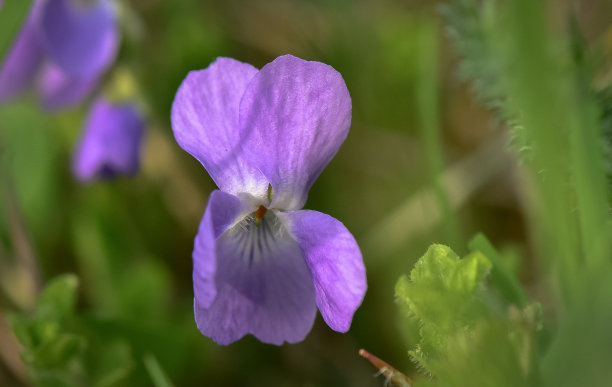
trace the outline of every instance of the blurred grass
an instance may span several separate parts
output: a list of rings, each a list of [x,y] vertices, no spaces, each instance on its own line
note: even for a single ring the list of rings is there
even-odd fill
[[[443,243],[454,246],[461,252],[463,246],[459,225],[441,181],[441,176],[444,166],[444,161],[442,153],[443,146],[441,142],[438,106],[439,101],[438,92],[438,67],[439,63],[438,27],[436,21],[424,19],[420,24],[420,28],[417,34],[417,56],[416,64],[417,70],[416,95],[418,123],[421,133],[421,139],[424,144],[427,161],[428,172],[442,216],[440,221],[442,225],[444,238]]]

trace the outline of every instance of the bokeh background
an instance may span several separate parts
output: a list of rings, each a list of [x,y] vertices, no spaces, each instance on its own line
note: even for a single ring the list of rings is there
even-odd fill
[[[459,254],[467,250],[466,241],[480,230],[513,262],[530,296],[545,303],[547,295],[537,278],[539,269],[526,227],[522,166],[509,148],[510,136],[494,112],[479,104],[458,70],[456,55],[437,1],[299,0],[226,0],[118,1],[123,37],[118,59],[101,86],[109,94],[125,88],[136,95],[147,122],[141,171],[136,176],[81,185],[71,175],[71,160],[87,111],[87,105],[52,114],[41,110],[29,95],[0,107],[1,204],[0,215],[0,385],[29,385],[26,369],[19,358],[21,349],[4,317],[33,310],[37,294],[54,276],[73,272],[78,279],[77,310],[69,328],[87,333],[87,352],[111,352],[107,371],[116,373],[119,385],[150,385],[157,369],[177,386],[380,386],[385,380],[356,353],[363,347],[410,375],[416,372],[406,347],[416,339],[402,325],[394,299],[394,286],[401,273],[407,273],[432,242],[450,244]],[[200,334],[194,323],[191,273],[193,240],[210,192],[216,187],[202,166],[175,143],[170,124],[170,108],[177,88],[189,70],[203,69],[218,56],[228,56],[260,67],[283,53],[330,64],[343,75],[353,100],[353,121],[348,139],[310,191],[306,207],[330,214],[344,223],[362,247],[370,287],[347,335],[331,331],[318,315],[313,330],[303,343],[278,347],[262,344],[251,336],[223,348]],[[575,11],[587,42],[612,44],[612,7],[608,1],[551,1],[550,20],[562,20],[569,9]],[[446,207],[438,204],[434,187],[437,177],[448,198]],[[424,90],[429,90],[437,103],[433,111],[421,103]],[[435,53],[431,62],[423,62],[423,52]],[[422,44],[425,32],[434,37]]]

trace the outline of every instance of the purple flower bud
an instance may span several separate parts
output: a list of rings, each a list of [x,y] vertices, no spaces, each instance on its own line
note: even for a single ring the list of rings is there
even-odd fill
[[[100,97],[94,104],[90,112],[73,160],[73,173],[80,181],[89,182],[100,178],[105,179],[113,178],[119,175],[133,175],[139,170],[140,151],[144,128],[144,122],[132,104],[112,104]]]
[[[289,55],[279,57],[259,70],[250,65],[226,58],[219,58],[206,69],[189,73],[177,92],[172,109],[172,125],[175,137],[180,146],[199,160],[220,188],[212,193],[195,239],[193,255],[194,308],[197,326],[202,333],[222,345],[229,344],[250,333],[263,342],[279,345],[286,341],[292,343],[302,341],[311,329],[318,308],[327,324],[336,331],[345,332],[349,329],[353,315],[363,300],[367,286],[362,255],[354,238],[341,222],[323,213],[302,209],[311,186],[347,137],[351,120],[351,99],[342,76],[331,67],[322,63],[305,61]]]
[[[99,0],[89,6],[73,0],[36,0],[18,36],[4,62],[0,66],[0,102],[11,99],[32,85],[35,85],[45,107],[55,109],[72,105],[79,102],[95,88],[99,79],[115,59],[119,41],[119,35],[114,11],[110,0]]]

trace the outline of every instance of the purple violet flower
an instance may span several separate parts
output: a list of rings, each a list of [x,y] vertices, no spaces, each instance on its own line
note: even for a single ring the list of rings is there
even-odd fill
[[[36,0],[18,36],[4,62],[0,64],[0,102],[11,99],[31,86],[36,88],[45,107],[51,110],[77,104],[95,88],[100,78],[113,61],[116,55],[119,41],[119,34],[114,11],[110,0],[99,0],[91,4],[75,0]]]
[[[223,346],[251,333],[262,342],[280,345],[285,341],[292,343],[302,341],[311,329],[318,308],[327,324],[336,331],[345,332],[349,329],[353,315],[363,300],[367,286],[362,255],[354,238],[341,222],[328,215],[316,211],[302,210],[310,187],[335,154],[348,134],[351,120],[351,99],[341,75],[330,66],[286,55],[276,59],[259,70],[248,64],[220,57],[205,70],[190,72],[178,90],[172,108],[172,127],[178,144],[202,163],[220,189],[212,191],[194,243],[193,259],[194,305],[196,323],[202,333]]]
[[[73,160],[73,171],[76,177],[83,182],[90,181],[100,178],[112,178],[118,175],[133,175],[139,170],[140,150],[144,128],[144,122],[133,105],[125,103],[121,104],[112,104],[100,97],[94,104],[90,112]]]

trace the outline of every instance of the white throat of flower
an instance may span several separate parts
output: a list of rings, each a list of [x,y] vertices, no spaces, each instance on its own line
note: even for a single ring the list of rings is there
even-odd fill
[[[235,253],[240,256],[250,264],[264,258],[271,256],[277,256],[279,249],[287,249],[291,245],[296,245],[295,239],[290,232],[278,215],[283,211],[279,209],[268,208],[272,201],[273,190],[270,184],[267,191],[267,203],[261,205],[261,200],[250,200],[256,208],[245,215],[240,216],[236,223],[228,228],[220,237],[221,244],[230,243],[235,246]],[[249,197],[246,194],[243,199]]]
[[[234,247],[234,251],[235,255],[239,256],[249,265],[267,258],[278,256],[279,250],[286,250],[291,245],[295,245],[296,241],[290,234],[287,228],[281,221],[277,215],[275,210],[267,210],[264,206],[260,205],[256,211],[245,216],[237,223],[224,232],[220,238],[220,244],[231,243]]]

